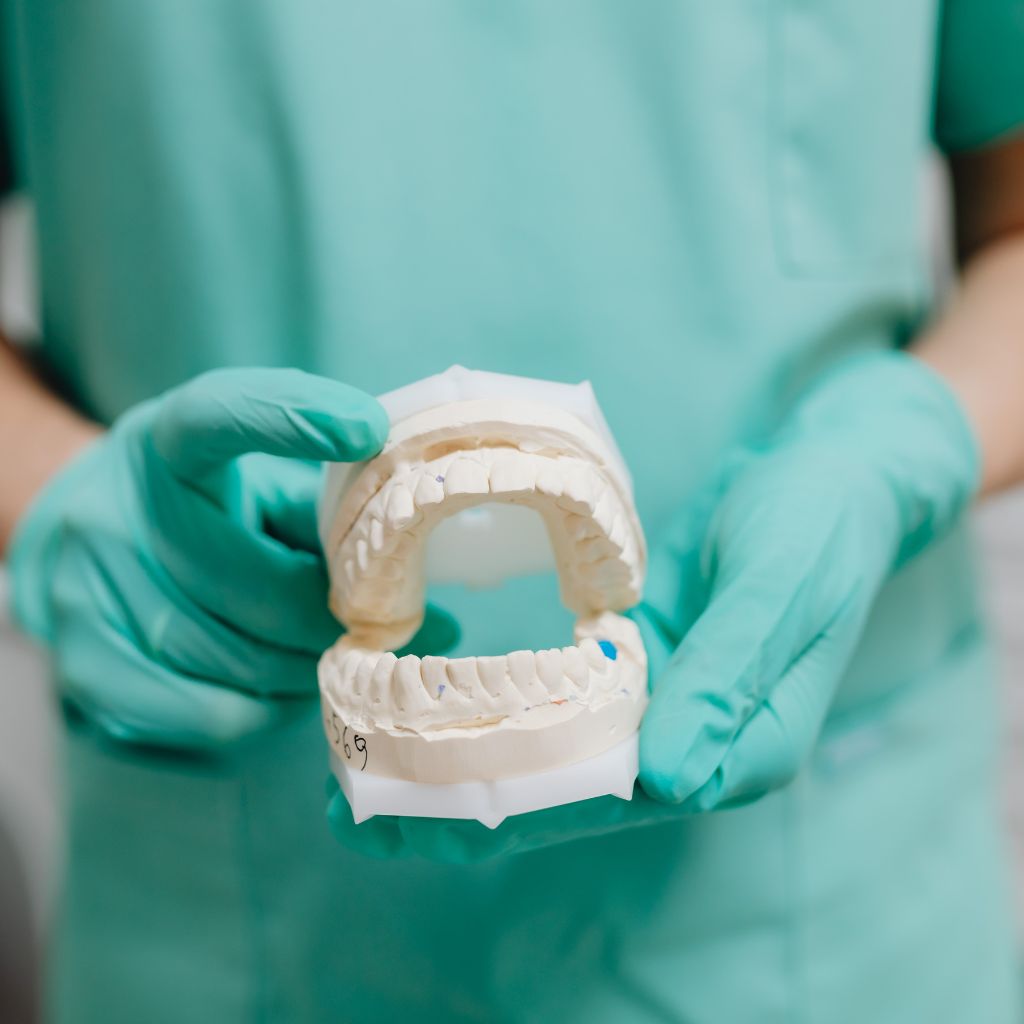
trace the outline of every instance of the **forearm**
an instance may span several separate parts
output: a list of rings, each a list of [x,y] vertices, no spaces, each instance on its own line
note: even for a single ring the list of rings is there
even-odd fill
[[[36,493],[51,476],[101,430],[57,398],[37,379],[24,359],[4,340],[0,338],[0,555],[5,551],[16,523]]]
[[[916,344],[913,351],[947,380],[962,402],[980,444],[982,460],[981,494],[991,494],[1024,481],[1024,232],[985,246],[966,266],[960,290],[946,314]]]
[[[957,250],[963,273],[960,289],[945,316],[914,345],[915,354],[936,369],[959,397],[972,424],[981,449],[982,467],[981,494],[990,494],[1024,481],[1024,135],[1018,134],[1009,139],[951,158]]]

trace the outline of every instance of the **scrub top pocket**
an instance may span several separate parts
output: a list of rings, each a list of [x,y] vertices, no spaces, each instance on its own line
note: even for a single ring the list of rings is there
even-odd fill
[[[918,259],[923,234],[921,227],[923,167],[928,135],[934,3],[930,0],[779,0],[773,5],[769,107],[773,119],[772,198],[777,255],[784,273],[799,277],[869,277],[909,268]]]

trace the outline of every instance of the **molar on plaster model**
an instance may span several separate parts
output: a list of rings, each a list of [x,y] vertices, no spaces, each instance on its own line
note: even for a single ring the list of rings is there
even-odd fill
[[[341,477],[329,482],[321,527],[331,579],[331,607],[348,631],[321,659],[319,676],[328,737],[335,753],[357,771],[412,783],[444,785],[505,780],[559,769],[600,756],[634,736],[647,701],[646,657],[636,625],[616,613],[639,601],[647,555],[627,473],[598,411],[588,420],[550,402],[521,397],[549,384],[456,369],[422,384],[455,376],[460,396],[486,386],[487,396],[429,403],[394,420],[383,452],[360,467],[331,469]],[[520,650],[503,657],[456,658],[397,656],[389,652],[410,640],[422,622],[425,606],[427,537],[446,519],[486,503],[519,505],[537,512],[547,529],[564,604],[578,615],[572,646],[535,652]]]

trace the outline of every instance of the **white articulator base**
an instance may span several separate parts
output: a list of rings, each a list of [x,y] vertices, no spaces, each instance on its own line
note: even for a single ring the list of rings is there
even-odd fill
[[[361,756],[353,747],[351,760],[331,751],[331,768],[351,807],[356,824],[378,815],[464,819],[476,819],[492,830],[508,817],[592,798],[610,795],[631,801],[638,772],[638,734],[634,732],[622,742],[601,754],[557,769],[490,782],[473,781],[450,784],[419,783],[376,776],[360,770]]]

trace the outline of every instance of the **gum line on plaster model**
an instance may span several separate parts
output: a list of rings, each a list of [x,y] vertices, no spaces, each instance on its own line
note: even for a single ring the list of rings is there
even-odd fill
[[[646,703],[646,665],[638,632],[633,622],[606,611],[593,619],[578,621],[575,632],[577,644],[559,649],[511,652],[508,656],[453,659],[396,655],[362,648],[350,636],[340,640],[322,669],[326,711],[366,741],[370,747],[363,766],[377,774],[439,783],[463,781],[467,777],[494,780],[546,769],[597,755],[634,732]]]
[[[364,769],[381,775],[426,782],[498,779],[554,768],[602,753],[635,731],[646,702],[646,659],[636,625],[610,610],[628,608],[640,598],[646,550],[627,479],[603,441],[577,418],[543,402],[493,400],[454,402],[415,414],[395,424],[385,449],[353,479],[336,507],[327,542],[332,608],[350,631],[321,660],[320,677],[328,735],[337,749],[346,745],[350,730],[360,736]],[[428,534],[446,517],[477,504],[500,501],[532,508],[542,516],[551,539],[564,604],[579,615],[573,646],[540,652],[517,651],[501,658],[397,658],[386,650],[406,643],[422,621],[425,598],[424,551]]]

